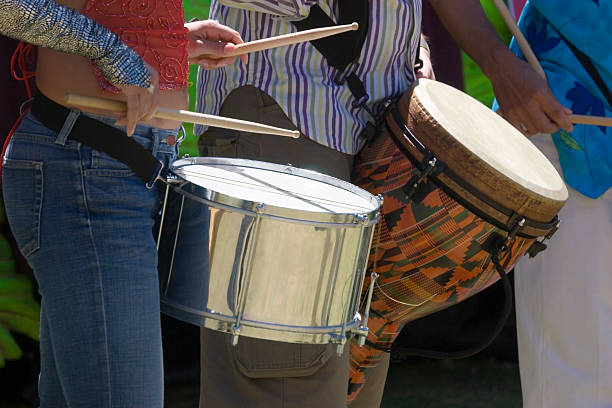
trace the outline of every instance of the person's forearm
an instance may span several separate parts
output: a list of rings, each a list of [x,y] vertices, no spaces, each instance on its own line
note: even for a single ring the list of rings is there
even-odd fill
[[[509,58],[515,58],[503,42],[488,19],[478,0],[429,0],[436,13],[446,28],[461,48],[476,61],[485,74],[489,77],[495,74],[501,64]]]
[[[112,32],[84,15],[77,12],[52,0],[0,0],[0,33],[35,45],[85,57],[93,61],[108,81],[116,85],[133,85],[148,88],[151,84],[150,75],[142,60],[135,51],[128,47]]]
[[[567,131],[572,131],[572,124],[569,118],[570,111],[563,107],[550,91],[545,79],[526,63],[514,55],[503,42],[486,16],[478,0],[429,0],[447,29],[458,43],[476,62],[491,82],[503,116],[518,129],[528,135],[536,133],[554,133],[560,127]]]

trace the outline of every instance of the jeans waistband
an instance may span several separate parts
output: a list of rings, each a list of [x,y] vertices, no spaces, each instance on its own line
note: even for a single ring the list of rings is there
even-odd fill
[[[57,144],[63,144],[68,139],[79,142],[94,149],[105,153],[128,166],[140,178],[150,187],[160,176],[163,164],[153,156],[148,151],[119,128],[105,122],[112,120],[106,117],[101,121],[78,110],[65,107],[53,101],[39,92],[34,99],[31,109],[32,115],[45,126],[59,134]]]

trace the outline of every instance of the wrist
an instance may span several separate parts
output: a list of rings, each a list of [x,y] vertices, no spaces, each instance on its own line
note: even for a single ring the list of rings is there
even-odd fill
[[[516,57],[507,47],[502,49],[498,49],[488,53],[485,53],[477,59],[473,58],[478,64],[485,75],[490,78],[498,75],[508,68]]]

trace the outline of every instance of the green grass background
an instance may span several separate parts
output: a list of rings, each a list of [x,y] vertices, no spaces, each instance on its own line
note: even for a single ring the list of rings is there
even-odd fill
[[[184,0],[185,16],[187,21],[195,17],[201,20],[208,19],[210,0]],[[184,141],[181,145],[180,154],[188,154],[191,156],[198,156],[197,141],[193,133],[193,125],[189,123],[185,123],[184,125],[186,133],[186,137]],[[190,105],[189,109],[195,112],[196,90],[197,71],[198,65],[190,65],[189,70],[190,71],[189,80],[190,85],[189,87]]]

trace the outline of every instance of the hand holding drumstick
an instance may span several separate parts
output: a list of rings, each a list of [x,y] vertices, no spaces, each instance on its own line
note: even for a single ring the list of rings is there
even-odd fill
[[[502,0],[493,0],[496,6],[503,18],[510,31],[515,38],[523,54],[528,62],[537,73],[546,81],[546,74],[526,39],[515,22],[507,7]],[[572,123],[577,124],[604,126],[612,126],[612,118],[606,117],[570,114],[570,119]]]
[[[231,42],[235,44],[227,44],[219,43],[215,45],[208,44],[208,50],[204,40],[199,39],[199,45],[198,52],[195,51],[198,45],[194,46],[194,51],[189,53],[190,62],[195,63],[205,68],[210,68],[217,67],[216,63],[226,62],[240,55],[242,62],[246,62],[246,54],[287,45],[306,42],[338,34],[349,31],[354,31],[358,29],[358,23],[349,24],[327,27],[316,28],[253,41],[246,43],[242,43],[239,35],[236,31],[237,38],[232,36]],[[208,43],[214,42],[214,39],[208,38]],[[228,37],[221,40],[230,42]],[[240,39],[239,43],[235,40]],[[224,56],[220,60],[220,56]]]
[[[238,32],[213,20],[205,20],[186,23],[184,27],[188,29],[187,38],[188,42],[187,49],[189,62],[200,66],[205,69],[212,69],[221,67],[235,63],[236,55],[234,52],[238,44],[245,44]],[[239,57],[243,63],[247,63],[247,56],[243,55]]]
[[[237,55],[245,64],[247,61],[247,53],[318,39],[358,29],[358,23],[313,29],[244,43],[238,32],[213,20],[186,22],[188,44],[187,49],[189,61],[197,64],[206,69],[217,68],[234,63]],[[141,113],[140,118],[149,119],[153,117],[172,119],[240,130],[245,130],[244,126],[256,133],[264,133],[279,134],[292,137],[298,137],[295,132],[270,127],[264,128],[243,123],[238,125],[236,121],[223,118],[204,117],[193,112],[183,111],[173,111],[162,108],[157,109],[156,97],[153,102],[146,105],[146,113]],[[111,110],[123,113],[116,123],[120,125],[125,125],[128,135],[132,134],[139,116],[135,113],[144,109],[126,109],[114,103]],[[95,102],[89,101],[85,102],[100,105],[101,101]],[[105,102],[108,110],[112,104]],[[156,88],[152,95],[157,95]],[[70,96],[73,100],[74,105],[74,96]],[[84,102],[84,98],[79,101]]]
[[[152,117],[206,125],[242,131],[298,138],[300,135],[300,131],[280,128],[247,121],[204,114],[182,110],[163,108],[160,107],[155,110]],[[121,114],[126,112],[126,103],[121,101],[73,94],[66,94],[65,101],[68,106],[93,108]]]

